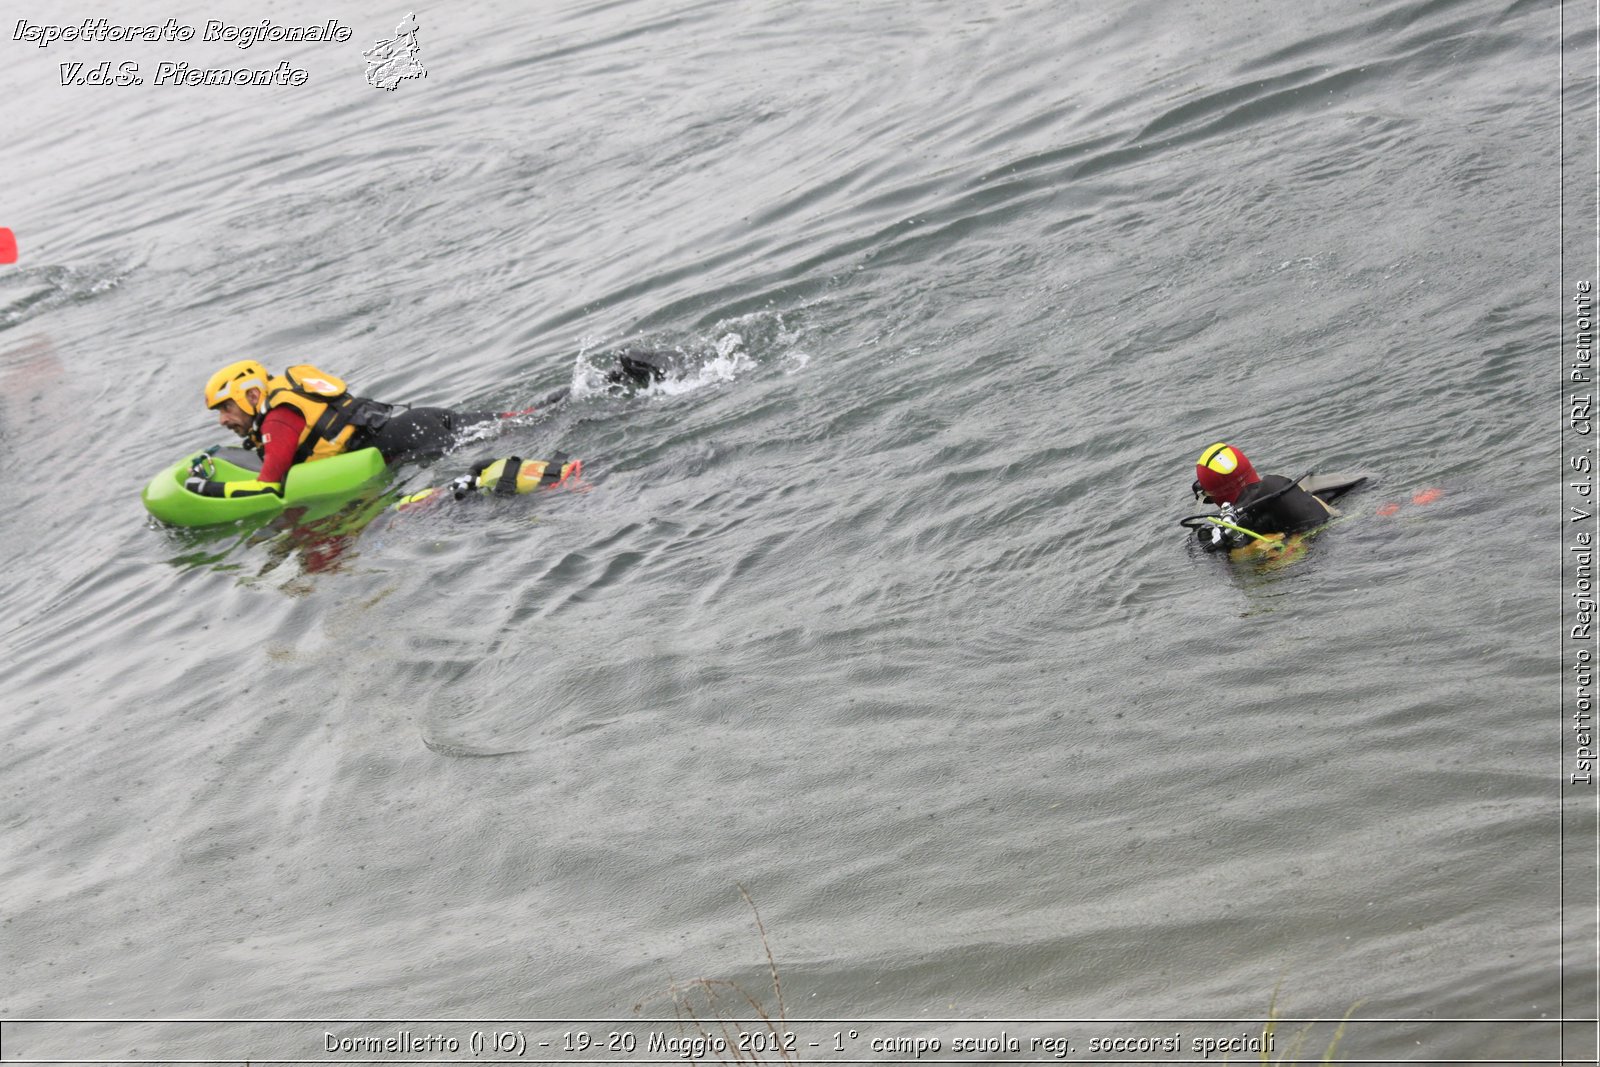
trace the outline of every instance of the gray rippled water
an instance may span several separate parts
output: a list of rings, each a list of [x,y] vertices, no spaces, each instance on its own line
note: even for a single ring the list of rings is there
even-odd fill
[[[1557,1059],[1562,1013],[1595,999],[1595,974],[1564,930],[1553,379],[1562,298],[1561,57],[1590,47],[1554,5],[1518,0],[1386,0],[1372,4],[998,3],[459,2],[416,10],[424,77],[373,90],[361,55],[406,13],[362,0],[310,8],[229,2],[190,23],[341,20],[349,42],[4,43],[9,171],[2,204],[22,257],[0,271],[0,544],[4,544],[4,1016],[10,1057],[314,1058],[317,1034],[249,1036],[227,1024],[28,1028],[25,1019],[605,1019],[670,1014],[675,981],[729,978],[773,1003],[767,957],[740,885],[759,908],[792,1018],[918,1021],[872,1033],[948,1035],[955,1020],[1257,1020],[1272,1002],[1292,1017],[1358,1017],[1340,1047],[1365,1062]],[[136,496],[155,471],[220,437],[198,394],[212,369],[248,354],[276,367],[311,360],[384,400],[514,408],[568,384],[575,398],[394,481],[408,490],[454,475],[469,455],[564,450],[584,458],[591,491],[439,509],[351,529],[182,532],[148,524]],[[1190,551],[1179,529],[1196,454],[1226,437],[1274,473],[1364,468],[1377,478],[1293,566],[1231,565]],[[302,87],[62,86],[59,63],[100,61],[304,68]],[[628,344],[680,350],[668,381],[626,397],[597,387],[609,353]],[[1592,62],[1570,74],[1572,130],[1594,127]],[[91,14],[25,1],[6,20],[62,24]],[[117,20],[161,22],[179,11],[125,3]],[[1591,187],[1564,210],[1593,219]]]

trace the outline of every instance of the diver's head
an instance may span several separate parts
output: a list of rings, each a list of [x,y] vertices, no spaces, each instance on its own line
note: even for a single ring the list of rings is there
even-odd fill
[[[207,407],[217,411],[221,425],[242,436],[247,434],[265,393],[269,375],[259,362],[252,360],[241,360],[222,368],[209,379],[204,391]]]
[[[1203,450],[1196,464],[1197,477],[1193,488],[1198,498],[1216,504],[1232,504],[1243,488],[1261,480],[1249,460],[1240,452],[1225,443],[1216,443]]]
[[[245,414],[253,416],[266,389],[269,376],[264,367],[257,361],[246,359],[229,364],[212,375],[205,387],[204,395],[207,408],[217,409],[230,400],[237,404]],[[254,398],[250,396],[252,392],[256,394]]]

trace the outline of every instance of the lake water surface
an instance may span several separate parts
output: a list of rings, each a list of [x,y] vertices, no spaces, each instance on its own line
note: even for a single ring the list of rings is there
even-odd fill
[[[12,563],[0,599],[4,1056],[113,1061],[363,1059],[324,1051],[325,1036],[512,1030],[535,1042],[527,1058],[634,1061],[695,978],[736,981],[777,1014],[758,908],[802,1061],[912,1059],[886,1039],[940,1039],[942,1059],[1052,1059],[1048,1049],[954,1051],[955,1037],[1069,1037],[1081,1062],[1097,1037],[1191,1039],[1258,1034],[1270,1004],[1294,1019],[1356,1018],[1339,1048],[1360,1062],[1584,1062],[1595,1004],[1592,789],[1564,793],[1561,346],[1571,279],[1592,272],[1594,12],[1527,0],[910,4],[685,2],[451,3],[416,10],[423,77],[374,90],[361,56],[407,12],[361,0],[316,6],[227,2],[204,14],[128,2],[113,22],[343,23],[349,42],[16,42],[13,22],[62,23],[100,13],[26,1],[5,17],[6,215],[22,257],[0,271],[0,541]],[[137,492],[158,469],[223,437],[199,395],[213,369],[241,357],[319,364],[386,401],[514,409],[568,384],[575,398],[395,479],[409,491],[455,476],[474,455],[583,456],[591,491],[440,508],[355,530],[178,532],[147,523]],[[1191,551],[1180,528],[1197,454],[1226,438],[1270,473],[1364,469],[1376,478],[1292,566],[1235,565]],[[109,61],[306,70],[301,86],[61,85],[60,63]],[[609,352],[632,344],[682,352],[669,380],[628,396],[600,387]],[[381,1020],[248,1026],[223,1019]],[[602,1047],[625,1029],[640,1050]]]

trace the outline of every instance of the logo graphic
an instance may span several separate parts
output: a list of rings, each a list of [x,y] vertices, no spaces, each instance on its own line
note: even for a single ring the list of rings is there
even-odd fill
[[[18,250],[15,235],[9,228],[0,228],[0,264],[9,264],[16,263],[18,259]]]
[[[1231,474],[1238,466],[1237,455],[1231,448],[1222,447],[1211,455],[1208,459],[1202,457],[1202,462],[1213,471],[1223,475]]]
[[[363,52],[367,59],[366,82],[378,89],[395,90],[400,82],[407,79],[425,77],[427,72],[416,58],[419,47],[417,42],[418,24],[414,13],[408,13],[396,28],[394,39],[378,41],[374,47]]]

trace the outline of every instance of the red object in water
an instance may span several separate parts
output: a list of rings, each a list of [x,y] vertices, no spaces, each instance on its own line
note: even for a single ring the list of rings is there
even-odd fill
[[[1397,503],[1388,503],[1377,508],[1376,515],[1382,517],[1387,517],[1396,514],[1401,506]]]
[[[15,235],[9,228],[0,227],[0,264],[10,264],[18,261],[18,250]]]
[[[1433,502],[1441,498],[1443,494],[1441,489],[1435,488],[1428,488],[1416,494],[1412,499],[1414,504],[1423,505]]]

